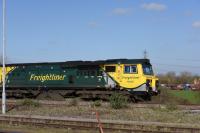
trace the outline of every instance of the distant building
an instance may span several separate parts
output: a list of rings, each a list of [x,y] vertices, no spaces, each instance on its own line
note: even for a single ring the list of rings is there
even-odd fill
[[[196,79],[193,81],[192,89],[195,90],[200,90],[200,78]]]
[[[200,84],[200,79],[194,79],[193,83],[196,84]]]

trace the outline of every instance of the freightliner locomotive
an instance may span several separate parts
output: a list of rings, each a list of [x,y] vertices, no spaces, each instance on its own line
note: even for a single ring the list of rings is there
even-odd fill
[[[13,64],[6,64],[6,93],[7,97],[12,97],[21,98],[25,97],[32,98],[39,98],[43,96],[58,97],[70,97],[74,96],[89,97],[93,97],[104,98],[111,95],[114,92],[121,93],[128,96],[133,99],[137,97],[141,97],[149,99],[153,95],[158,93],[158,78],[154,74],[149,59],[109,59],[111,60],[88,61],[69,61],[65,62],[43,63],[35,63]],[[2,85],[2,67],[0,67],[0,81]]]

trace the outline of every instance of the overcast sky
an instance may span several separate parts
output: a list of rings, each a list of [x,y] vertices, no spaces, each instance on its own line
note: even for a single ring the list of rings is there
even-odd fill
[[[175,72],[188,71],[200,74],[200,6],[200,0],[7,0],[7,56],[10,62],[48,62],[74,60],[93,60],[117,58],[143,58],[143,51],[146,50],[153,65],[156,73],[164,73],[168,71],[177,71]],[[0,22],[1,47],[2,45],[2,0],[0,0]]]

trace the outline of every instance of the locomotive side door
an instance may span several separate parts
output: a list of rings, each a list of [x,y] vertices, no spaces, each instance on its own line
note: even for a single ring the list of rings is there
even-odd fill
[[[123,72],[123,66],[120,64],[118,64],[116,68],[117,68],[116,71],[116,77],[118,82],[121,83],[122,82]]]

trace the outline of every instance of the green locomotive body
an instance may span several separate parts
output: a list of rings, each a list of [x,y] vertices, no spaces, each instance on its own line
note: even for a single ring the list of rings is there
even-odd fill
[[[99,67],[95,66],[96,67],[86,66],[73,66],[73,67],[65,65],[59,64],[38,64],[34,65],[26,65],[20,66],[22,65],[16,66],[16,67],[12,72],[7,75],[7,82],[6,87],[10,88],[19,87],[23,88],[32,87],[37,87],[58,88],[63,88],[72,87],[70,88],[76,87],[74,88],[81,87],[105,87],[105,81],[102,75],[102,72]]]

